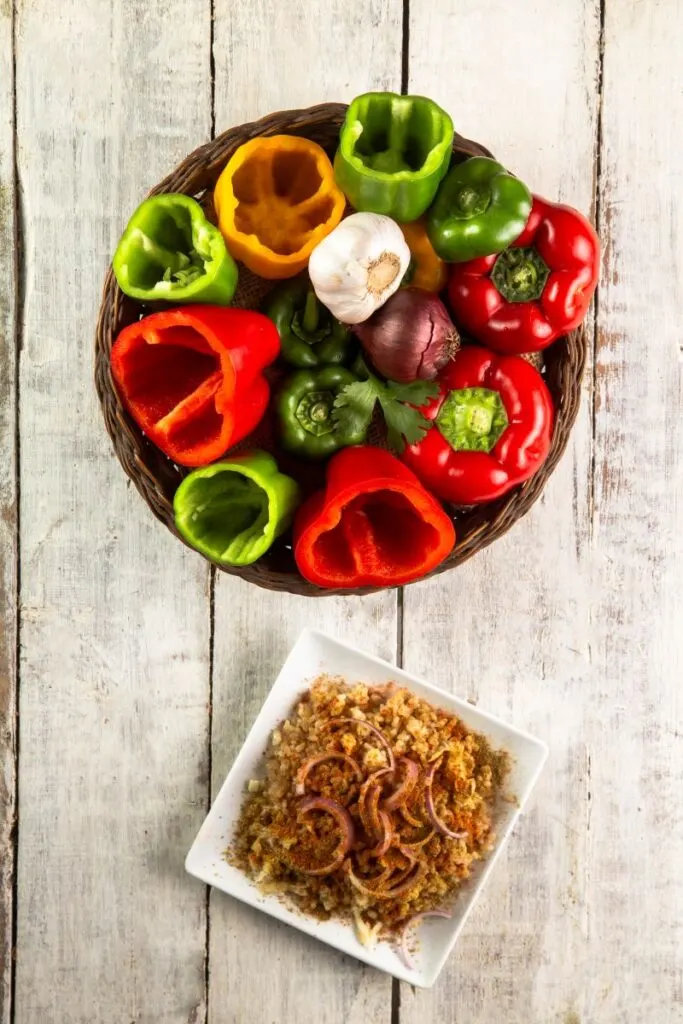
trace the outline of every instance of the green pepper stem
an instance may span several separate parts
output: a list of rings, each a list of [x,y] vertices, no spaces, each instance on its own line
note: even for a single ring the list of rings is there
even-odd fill
[[[525,302],[538,300],[541,296],[551,270],[534,247],[513,247],[504,251],[498,256],[491,273],[491,279],[502,296],[509,302]]]
[[[309,289],[307,293],[305,305],[303,314],[302,325],[305,332],[312,334],[316,331],[319,323],[319,305],[317,297],[313,289]]]
[[[318,437],[330,433],[335,429],[332,414],[334,405],[335,395],[332,391],[325,391],[321,390],[307,392],[300,399],[296,408],[295,416],[301,426],[307,433]]]
[[[437,416],[436,424],[439,430],[454,451],[474,451],[489,452],[493,449],[508,425],[508,419],[504,404],[499,393],[490,389],[474,387],[450,391]]]
[[[475,188],[470,185],[463,185],[456,194],[455,201],[458,210],[461,216],[465,219],[469,219],[483,213],[488,207],[490,203],[490,192],[484,191],[481,187]]]

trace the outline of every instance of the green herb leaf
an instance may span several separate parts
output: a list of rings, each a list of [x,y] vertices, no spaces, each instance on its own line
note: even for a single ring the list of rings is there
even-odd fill
[[[366,381],[359,381],[348,385],[336,396],[334,406],[334,421],[343,432],[358,433],[369,427],[379,395],[377,387],[378,382],[371,378]]]
[[[380,402],[387,429],[387,438],[389,446],[398,453],[402,452],[406,444],[411,444],[421,440],[432,425],[416,406],[421,406],[438,394],[438,386],[430,382],[420,381],[403,384],[389,381],[384,384],[364,367],[368,379],[347,385],[335,398],[334,418],[338,426],[343,430],[355,433],[368,428],[371,422],[376,403]]]
[[[387,428],[387,439],[391,448],[400,454],[404,450],[405,444],[412,444],[421,440],[432,425],[420,411],[411,405],[405,404],[394,399],[386,400],[380,399]]]
[[[407,402],[415,406],[423,406],[429,401],[437,397],[439,393],[439,387],[434,382],[419,380],[408,383],[400,383],[392,381],[387,381],[387,387],[393,398],[400,402]]]

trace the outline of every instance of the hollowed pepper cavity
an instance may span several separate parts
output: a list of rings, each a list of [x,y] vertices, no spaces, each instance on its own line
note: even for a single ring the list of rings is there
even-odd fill
[[[340,133],[340,140],[334,163],[336,180],[355,210],[384,214],[402,222],[410,222],[418,218],[427,210],[449,165],[454,131],[451,117],[431,99],[419,96],[403,96],[389,92],[370,92],[355,98],[348,108]]]
[[[255,137],[237,149],[220,175],[214,190],[214,201],[220,228],[230,252],[254,273],[269,280],[293,277],[306,266],[312,250],[341,220],[345,206],[345,197],[335,183],[332,165],[325,152],[316,142],[298,136],[277,135]]]

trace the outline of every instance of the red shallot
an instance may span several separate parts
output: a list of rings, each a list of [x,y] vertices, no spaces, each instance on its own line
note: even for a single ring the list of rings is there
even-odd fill
[[[431,381],[455,354],[459,346],[459,336],[445,306],[435,294],[416,288],[407,288],[399,290],[366,320],[355,325],[353,329],[377,371],[393,381],[405,383],[420,379]]]

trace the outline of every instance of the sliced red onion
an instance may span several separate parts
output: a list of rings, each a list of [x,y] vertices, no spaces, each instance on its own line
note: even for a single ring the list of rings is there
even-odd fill
[[[383,830],[383,834],[382,838],[376,847],[369,851],[370,855],[377,858],[381,858],[387,853],[396,834],[390,814],[383,810],[378,811],[379,819]]]
[[[298,815],[304,815],[316,810],[329,814],[334,817],[340,829],[342,835],[340,843],[335,852],[333,860],[327,864],[314,868],[304,868],[299,863],[295,865],[297,870],[304,874],[320,876],[329,874],[341,867],[346,856],[354,841],[354,827],[353,822],[347,810],[340,804],[330,798],[322,797],[308,797],[299,804]]]
[[[385,890],[381,898],[386,899],[395,899],[403,896],[413,888],[426,872],[426,866],[419,862],[415,867],[411,875],[406,879],[401,881],[389,890]]]
[[[417,858],[415,854],[399,845],[396,849],[407,862],[407,867],[397,867],[394,863],[390,863],[380,874],[369,879],[362,879],[354,874],[350,859],[346,863],[346,870],[353,885],[361,891],[368,895],[376,896],[390,880],[396,886],[405,880],[417,863]],[[380,860],[385,863],[384,854]]]
[[[327,760],[342,760],[352,767],[359,781],[362,779],[362,772],[356,761],[349,754],[331,752],[310,759],[301,766],[297,774],[297,779],[295,792],[299,796],[303,796],[305,793],[306,778],[313,767]]]
[[[379,900],[387,900],[401,897],[415,886],[426,870],[425,865],[418,864],[408,869],[408,879],[404,872],[394,886],[387,889],[383,888],[378,884],[374,887],[369,887],[360,879],[356,876],[351,867],[348,868],[347,873],[350,882],[359,891],[372,898]]]
[[[425,824],[424,821],[421,820],[412,815],[407,807],[403,806],[399,809],[401,814],[408,824],[414,827],[419,827]]]
[[[411,917],[406,923],[401,933],[400,942],[399,954],[408,969],[415,969],[416,964],[412,955],[408,947],[409,933],[417,924],[420,921],[430,917],[434,917],[450,919],[452,915],[445,911],[436,910],[419,913]]]
[[[347,723],[364,726],[372,732],[377,738],[385,750],[388,758],[389,766],[393,772],[395,769],[395,758],[391,747],[388,741],[380,729],[366,720],[353,718],[348,716],[334,719],[329,722],[329,727],[339,723]]]
[[[384,810],[392,811],[404,804],[412,793],[418,781],[420,769],[418,764],[407,757],[402,756],[398,758],[397,763],[405,765],[405,772],[403,780],[396,790],[385,799],[383,803]]]
[[[466,838],[468,833],[465,831],[456,832],[448,828],[437,815],[434,805],[432,786],[434,775],[441,763],[441,758],[431,764],[426,774],[425,779],[424,793],[426,809],[432,823],[438,832],[453,839],[461,839]]]
[[[409,863],[410,867],[414,866],[417,862],[417,857],[414,850],[404,844],[399,844],[397,847],[398,850],[402,855]]]
[[[383,768],[374,773],[362,784],[358,803],[360,816],[365,829],[370,835],[379,834],[381,830],[381,824],[379,818],[379,801],[381,794],[381,785],[378,781],[379,778],[392,773],[392,768]],[[368,808],[368,794],[371,794],[372,802],[370,810]]]
[[[375,895],[377,890],[382,888],[390,879],[395,873],[395,869],[391,866],[388,867],[378,875],[374,876],[369,879],[361,879],[354,873],[350,859],[348,859],[345,864],[346,873],[354,886],[367,894]]]
[[[424,846],[433,836],[437,834],[437,830],[432,826],[426,836],[414,841],[410,841],[403,839],[401,841],[402,847],[406,847],[408,849],[417,850]]]

